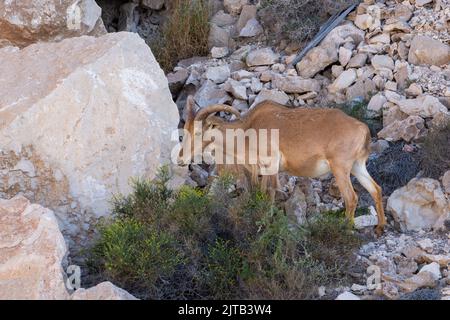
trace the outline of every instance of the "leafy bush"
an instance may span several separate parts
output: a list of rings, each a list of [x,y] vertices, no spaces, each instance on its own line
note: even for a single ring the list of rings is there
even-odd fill
[[[120,218],[109,224],[101,227],[100,232],[100,238],[93,249],[93,257],[98,258],[96,263],[101,266],[105,276],[121,286],[132,288],[136,291],[143,287],[147,290],[154,291],[154,286],[157,280],[161,277],[169,277],[175,272],[175,267],[183,261],[182,256],[178,251],[176,245],[175,240],[169,233],[155,230],[132,218]]]
[[[446,123],[448,124],[432,129],[425,138],[422,144],[421,157],[421,161],[420,165],[423,170],[425,175],[437,179],[450,168],[450,122]]]
[[[315,297],[318,285],[325,285],[345,279],[346,269],[353,260],[352,253],[358,242],[353,232],[341,217],[315,219],[303,227],[292,224],[283,211],[272,205],[265,193],[255,190],[236,195],[230,192],[231,177],[227,175],[215,180],[214,184],[203,190],[185,186],[175,192],[167,188],[167,171],[163,169],[156,180],[150,181],[133,180],[134,192],[127,196],[116,197],[113,209],[115,216],[112,221],[104,223],[99,229],[100,237],[90,253],[91,271],[122,286],[140,298],[167,299],[245,299],[249,298],[270,299],[302,299]]]
[[[343,9],[347,6],[356,1],[350,0],[340,0],[336,1],[326,0],[263,0],[261,3],[262,10],[261,11],[262,21],[268,31],[276,24],[280,24],[282,33],[292,40],[301,42],[312,39],[318,31],[321,25],[325,23],[329,16]],[[278,35],[273,36],[278,37]]]
[[[209,9],[208,1],[204,0],[172,0],[171,6],[172,10],[170,19],[163,26],[161,38],[150,45],[157,60],[165,72],[171,71],[178,61],[195,56],[203,56],[209,54],[208,46],[209,26],[208,22],[210,10]]]

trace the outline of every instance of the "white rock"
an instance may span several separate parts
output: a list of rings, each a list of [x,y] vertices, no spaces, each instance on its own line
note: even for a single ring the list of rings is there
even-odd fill
[[[448,65],[450,62],[450,45],[445,44],[440,41],[427,36],[417,35],[412,40],[410,48],[408,57],[408,61],[412,64],[418,65],[422,64],[437,65],[435,66]]]
[[[276,75],[272,80],[272,84],[274,88],[278,89],[287,93],[302,93],[315,91],[316,92],[320,91],[321,85],[319,81],[314,79],[304,79],[298,76],[287,76],[287,77]]]
[[[240,31],[239,36],[242,37],[248,38],[250,37],[254,37],[262,33],[263,33],[263,29],[257,19],[250,19],[242,30]]]
[[[231,77],[235,80],[239,81],[243,79],[250,79],[254,77],[254,73],[250,72],[246,70],[238,70],[240,71],[236,71],[231,74]]]
[[[3,183],[10,175],[17,158],[32,161],[37,176],[32,180],[25,175],[19,176],[20,191],[29,196],[31,201],[39,203],[55,211],[66,237],[77,242],[86,240],[87,228],[97,222],[98,218],[109,214],[111,195],[119,193],[127,194],[131,189],[129,178],[135,176],[154,178],[158,168],[165,163],[171,164],[170,154],[174,144],[171,140],[172,131],[177,129],[179,121],[178,110],[172,99],[167,80],[147,45],[136,33],[112,33],[98,38],[90,37],[70,38],[57,43],[40,43],[31,45],[21,50],[0,49],[0,138],[3,157],[12,161],[0,163],[0,197],[13,197],[17,192]],[[77,204],[75,211],[65,204],[73,202]],[[34,81],[29,81],[31,75]]]
[[[251,108],[258,104],[259,103],[267,100],[272,101],[285,105],[289,102],[289,96],[285,93],[276,89],[269,90],[264,88],[261,91],[258,95],[253,103],[250,108]]]
[[[357,77],[357,75],[355,69],[349,69],[344,71],[338,76],[338,77],[329,87],[329,91],[332,92],[337,92],[346,88],[350,87],[355,81]]]
[[[415,6],[417,7],[421,7],[429,3],[433,2],[433,0],[415,0]]]
[[[377,216],[374,216],[370,214],[366,215],[362,215],[354,218],[354,225],[356,229],[362,229],[368,227],[375,226],[378,224],[378,220]]]
[[[402,139],[408,142],[412,140],[418,139],[419,137],[423,136],[425,129],[424,125],[424,121],[421,117],[417,116],[410,116],[403,120],[395,120],[391,122],[387,125],[377,134],[379,138],[382,138],[388,141],[397,141]]]
[[[372,27],[374,20],[371,15],[367,14],[363,14],[361,15],[357,15],[354,22],[357,27],[363,30],[366,30]]]
[[[206,70],[205,75],[206,79],[208,79],[212,81],[217,84],[224,83],[230,76],[230,70],[228,65],[221,65],[223,66],[210,67]]]
[[[261,49],[258,49],[250,52],[246,58],[246,62],[248,66],[258,66],[271,65],[277,62],[279,58],[279,54],[274,53],[272,49],[270,48],[265,48]]]
[[[340,294],[335,300],[362,300],[359,297],[350,292],[346,291],[346,292]]]
[[[246,86],[243,85],[239,82],[235,80],[231,79],[229,79],[225,84],[225,85],[224,89],[228,92],[232,93],[233,96],[238,99],[242,100],[246,100],[248,99]]]
[[[431,253],[433,250],[433,241],[431,239],[427,238],[417,241],[417,242],[420,248],[426,251],[427,252]]]
[[[395,220],[403,231],[412,230],[430,229],[440,227],[437,224],[441,218],[447,218],[450,211],[450,204],[448,200],[445,196],[438,181],[428,178],[414,178],[405,186],[394,191],[389,198],[387,202],[387,208],[392,214]]]
[[[376,55],[372,58],[371,62],[373,67],[377,70],[379,70],[383,68],[386,68],[390,70],[394,70],[394,62],[392,58],[386,55]]]
[[[440,102],[437,98],[429,95],[425,95],[414,99],[407,99],[396,102],[401,111],[409,115],[416,115],[425,118],[429,117],[433,117],[439,113],[448,113],[447,108],[442,104]]]
[[[342,46],[342,47],[339,48],[339,62],[341,65],[345,67],[348,63],[350,60],[352,56],[352,50],[350,50]]]
[[[126,291],[116,286],[110,282],[106,281],[88,289],[84,289],[82,288],[78,289],[71,295],[70,299],[73,300],[139,300]]]
[[[38,42],[46,42],[59,41],[65,38],[86,35],[100,36],[106,34],[106,30],[101,19],[101,9],[94,0],[67,0],[63,1],[57,0],[10,1],[3,0],[0,4],[0,38],[9,41],[11,45],[22,47]]]
[[[22,196],[17,196],[10,200],[0,200],[0,258],[0,299],[67,299],[69,295],[65,286],[63,266],[67,252],[67,247],[58,227],[58,223],[53,212],[36,204],[32,204]]]
[[[213,47],[211,50],[211,56],[214,58],[221,58],[225,57],[229,54],[229,50],[228,47]]]
[[[232,14],[233,15],[238,15],[241,11],[243,6],[247,4],[247,0],[224,0],[224,6],[228,13]]]
[[[380,116],[382,111],[383,106],[387,101],[386,97],[381,93],[378,93],[372,97],[368,104],[367,109],[371,115],[376,116]]]
[[[440,266],[437,262],[433,262],[424,266],[420,269],[419,274],[424,272],[428,272],[432,274],[434,279],[437,280],[439,280],[442,276],[440,270]]]

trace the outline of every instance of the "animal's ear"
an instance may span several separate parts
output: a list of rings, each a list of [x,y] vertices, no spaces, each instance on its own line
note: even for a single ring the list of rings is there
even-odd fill
[[[191,121],[195,118],[195,103],[194,99],[192,95],[189,95],[187,98],[186,104],[185,108],[186,122]]]

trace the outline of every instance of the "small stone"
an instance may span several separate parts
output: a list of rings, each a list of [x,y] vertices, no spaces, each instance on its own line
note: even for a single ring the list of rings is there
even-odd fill
[[[354,22],[357,27],[363,30],[367,30],[368,29],[373,25],[374,21],[373,17],[371,15],[367,14],[363,14],[361,15],[357,15]]]
[[[247,4],[247,0],[224,0],[224,6],[228,13],[232,14],[233,15],[239,15],[243,7],[243,6]]]
[[[370,214],[368,215],[364,215],[355,217],[354,220],[354,225],[356,229],[362,229],[367,227],[376,226],[378,223],[378,217]]]
[[[254,73],[246,71],[247,70],[238,70],[240,71],[236,71],[231,74],[231,77],[235,80],[239,81],[243,79],[250,79],[254,77]]]
[[[431,253],[433,250],[433,243],[431,239],[426,238],[418,241],[417,242],[420,248],[426,251],[426,252]]]
[[[389,142],[385,140],[381,139],[380,139],[375,142],[370,144],[370,146],[371,152],[372,152],[376,154],[380,154],[389,147]]]
[[[339,61],[341,65],[345,67],[348,63],[350,60],[352,56],[352,50],[350,50],[342,46],[342,47],[339,48]]]
[[[339,65],[332,65],[331,72],[332,70],[332,74],[336,79],[344,70],[343,66]]]
[[[419,274],[426,272],[427,272],[433,275],[434,280],[439,280],[441,277],[440,266],[437,262],[433,262],[431,263],[426,265],[420,269]]]
[[[359,68],[363,67],[366,63],[367,58],[367,54],[363,53],[359,53],[352,57],[348,63],[347,67],[350,68]]]
[[[397,91],[397,83],[392,81],[387,81],[385,84],[385,90]]]
[[[229,54],[229,50],[228,47],[213,47],[211,50],[211,56],[214,58],[221,58],[225,57]]]
[[[421,86],[416,83],[412,83],[405,91],[405,94],[408,96],[412,96],[414,97],[419,96],[423,93],[422,88]]]
[[[264,88],[261,91],[255,99],[255,100],[250,108],[251,108],[258,104],[259,103],[267,100],[276,102],[283,105],[286,105],[289,101],[290,100],[289,96],[285,93],[276,89],[270,90]]]
[[[402,139],[408,142],[417,139],[423,135],[425,126],[424,125],[424,121],[421,117],[415,116],[410,116],[404,120],[396,120],[391,123],[378,132],[378,137],[384,139],[388,141],[397,141]]]
[[[206,79],[208,79],[212,81],[217,84],[219,84],[225,82],[230,76],[230,70],[227,64],[223,66],[210,67],[206,70],[205,75]]]
[[[247,100],[248,99],[246,86],[242,85],[241,83],[237,81],[232,79],[228,79],[224,87],[225,91],[232,93],[232,94],[235,98],[243,100]]]
[[[392,58],[386,55],[376,55],[372,58],[371,62],[373,67],[377,70],[379,70],[385,68],[390,70],[394,70],[394,62]]]
[[[264,48],[262,49],[258,49],[250,52],[247,57],[246,61],[248,66],[262,66],[275,64],[278,60],[279,58],[279,54],[274,53],[272,49],[268,48]]]
[[[426,271],[422,272],[420,272],[416,275],[414,275],[400,283],[399,282],[399,286],[403,291],[408,292],[412,292],[418,289],[425,288],[432,288],[436,287],[437,283],[435,276],[435,275],[430,272]]]
[[[417,7],[421,7],[429,3],[433,2],[433,0],[415,0],[415,6]]]
[[[321,85],[319,81],[314,79],[304,79],[298,76],[291,76],[285,77],[281,76],[277,76],[272,79],[272,83],[273,87],[278,89],[287,93],[302,93],[314,91],[317,92],[321,90]]]
[[[370,116],[377,117],[381,115],[383,106],[387,101],[386,97],[381,93],[378,93],[372,97],[367,106],[367,109]]]
[[[338,77],[329,87],[329,91],[332,92],[337,92],[346,88],[347,88],[356,80],[357,76],[355,69],[349,69],[347,70],[342,72]]]
[[[343,293],[339,294],[335,300],[362,300],[359,297],[354,294],[350,292],[347,291]]]
[[[351,287],[351,291],[357,293],[361,294],[365,292],[363,291],[367,291],[367,286],[364,285],[354,284]]]
[[[257,19],[250,19],[242,30],[240,31],[239,36],[247,38],[254,37],[263,33],[263,29],[259,22],[258,23]]]

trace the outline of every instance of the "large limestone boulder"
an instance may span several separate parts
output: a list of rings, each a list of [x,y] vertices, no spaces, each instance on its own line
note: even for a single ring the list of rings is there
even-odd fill
[[[35,204],[31,204],[27,199],[21,196],[17,196],[10,200],[0,200],[0,299],[66,299],[69,295],[65,286],[63,274],[63,265],[67,250],[64,239],[59,230],[56,218],[52,211]]]
[[[20,1],[0,0],[0,39],[12,45],[22,47],[41,41],[58,41],[68,37],[74,37],[84,35],[91,35],[98,36],[106,33],[106,30],[101,19],[101,9],[94,0],[44,0]]]
[[[408,59],[409,62],[416,65],[425,64],[441,66],[442,65],[446,65],[450,63],[450,46],[427,36],[417,35],[412,40],[409,52]]]
[[[320,45],[310,50],[302,60],[296,65],[299,75],[305,78],[312,78],[314,75],[339,59],[338,51],[340,46],[347,40],[349,39],[356,45],[357,45],[364,40],[365,32],[358,28],[352,23],[347,23],[333,29],[322,41]]]
[[[407,185],[399,189],[395,190],[389,198],[387,204],[387,208],[392,214],[395,220],[399,225],[402,231],[426,229],[439,229],[443,228],[445,220],[449,218],[450,210],[450,202],[444,194],[438,181],[430,178],[414,178]]]
[[[78,288],[71,296],[66,288],[66,275],[64,269],[67,265],[66,258],[68,251],[65,241],[60,231],[56,217],[52,211],[37,204],[31,204],[24,196],[17,196],[9,200],[0,199],[0,300],[33,299],[58,300],[68,299],[77,300],[135,300],[136,298],[124,290],[106,281],[88,289]]]
[[[153,178],[158,168],[165,163],[169,163],[172,148],[171,135],[177,127],[179,120],[177,108],[171,97],[167,80],[149,48],[138,35],[126,32],[110,34],[97,38],[86,36],[68,39],[55,43],[44,43],[34,44],[22,49],[7,47],[0,50],[0,197],[10,198],[19,193],[23,194],[29,199],[55,211],[64,235],[80,244],[87,238],[94,222],[110,212],[110,198],[117,193],[129,193],[129,177],[140,177]]]

